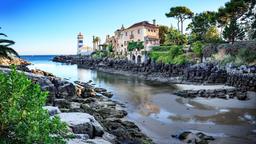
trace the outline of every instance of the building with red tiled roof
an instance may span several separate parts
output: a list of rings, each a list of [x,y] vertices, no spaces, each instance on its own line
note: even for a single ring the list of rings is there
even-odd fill
[[[149,51],[152,46],[156,46],[159,45],[159,28],[156,24],[154,19],[152,24],[147,21],[144,21],[136,23],[127,28],[126,28],[123,26],[115,31],[115,35],[111,37],[109,36],[106,37],[106,44],[110,44],[110,42],[113,46],[114,51],[119,54],[125,55],[129,54],[128,53],[127,47],[129,42],[134,41],[138,41],[143,42],[144,47],[145,48],[140,51]]]

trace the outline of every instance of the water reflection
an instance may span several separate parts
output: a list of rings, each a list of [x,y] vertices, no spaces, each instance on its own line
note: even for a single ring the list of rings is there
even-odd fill
[[[129,114],[128,117],[133,119],[137,123],[144,121],[148,122],[140,125],[146,127],[145,133],[153,137],[157,137],[166,143],[170,143],[170,131],[174,131],[182,129],[193,129],[204,130],[208,132],[224,132],[229,135],[238,137],[236,131],[239,131],[242,126],[244,131],[248,133],[249,132],[256,129],[255,121],[256,113],[256,95],[255,100],[251,105],[251,109],[247,109],[244,107],[236,107],[242,105],[248,106],[248,103],[242,102],[238,102],[234,100],[228,100],[230,101],[215,99],[205,99],[201,98],[195,100],[178,97],[172,94],[177,89],[176,85],[172,85],[149,81],[142,80],[134,77],[127,77],[116,74],[112,74],[79,68],[75,65],[68,65],[50,62],[48,61],[39,61],[33,62],[35,64],[29,67],[36,68],[50,72],[59,77],[67,78],[71,81],[79,80],[85,82],[93,80],[97,87],[103,87],[111,91],[114,95],[113,99],[120,101],[126,104],[126,108]],[[215,129],[209,129],[214,124]],[[183,86],[177,85],[180,89]],[[255,139],[256,138],[251,138],[248,140]],[[232,107],[228,106],[232,105]]]

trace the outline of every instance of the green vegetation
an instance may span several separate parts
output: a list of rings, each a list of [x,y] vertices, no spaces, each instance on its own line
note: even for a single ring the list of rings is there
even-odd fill
[[[176,29],[172,27],[168,30],[168,31],[166,35],[164,45],[182,45],[187,43],[187,39],[186,35],[184,35],[179,31]]]
[[[128,46],[127,47],[128,51],[134,51],[132,50],[136,49],[140,50],[144,48],[143,41],[137,41],[139,42],[131,41],[129,43],[128,41]]]
[[[193,12],[188,8],[184,6],[176,6],[178,7],[173,7],[169,10],[171,11],[165,14],[166,16],[166,17],[170,18],[168,17],[173,17],[177,19],[178,20],[177,25],[179,31],[183,34],[183,22],[187,19],[188,19],[192,18],[193,14]]]
[[[196,54],[196,56],[200,58],[200,62],[202,62],[203,52],[202,54],[203,50],[203,43],[199,42],[201,41],[197,41],[193,43],[191,47],[192,47],[192,51]]]
[[[98,50],[100,51],[96,51],[91,54],[91,57],[97,59],[99,59],[104,58],[109,56],[109,52],[107,51],[101,50],[103,51]]]
[[[163,45],[165,41],[165,38],[169,30],[168,26],[164,26],[162,25],[160,26],[159,27],[159,35],[160,41],[160,45]]]
[[[226,26],[223,32],[223,37],[229,41],[229,42],[233,43],[236,41],[234,40],[240,39],[238,40],[243,40],[244,36],[245,36],[245,32],[244,32],[243,28],[240,27],[235,20],[231,20],[230,24]]]
[[[174,46],[163,46],[153,47],[152,51],[149,54],[150,58],[157,62],[160,62],[168,64],[183,64],[187,62],[187,60],[182,49],[182,46],[172,45]],[[163,49],[160,48],[163,47]]]
[[[11,40],[5,39],[0,39],[0,56],[8,58],[11,58],[11,56],[19,56],[17,52],[12,48],[10,46],[15,44],[15,42]],[[3,33],[0,33],[0,37],[1,36],[7,37],[7,35]],[[0,28],[1,30],[1,26]]]
[[[68,131],[66,124],[61,122],[58,117],[50,118],[48,112],[42,108],[45,104],[47,97],[47,92],[42,92],[39,85],[32,83],[24,74],[17,72],[14,67],[11,72],[7,74],[0,73],[0,113],[0,143],[22,143],[33,144],[48,143],[46,144],[55,143],[65,143],[64,139],[67,135],[66,134]]]

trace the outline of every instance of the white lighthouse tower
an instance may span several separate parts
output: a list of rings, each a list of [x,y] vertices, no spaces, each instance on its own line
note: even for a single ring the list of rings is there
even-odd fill
[[[80,48],[84,47],[83,46],[83,35],[80,31],[77,37],[77,53],[79,56],[80,52]]]

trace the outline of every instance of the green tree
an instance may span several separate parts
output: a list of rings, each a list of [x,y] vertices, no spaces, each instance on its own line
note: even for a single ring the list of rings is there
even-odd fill
[[[0,56],[8,58],[11,58],[11,56],[19,56],[17,52],[12,48],[10,46],[14,45],[15,43],[14,41],[6,39],[0,39]],[[7,37],[7,35],[3,33],[0,33],[0,36]],[[0,28],[1,30],[1,26]]]
[[[130,41],[129,43],[128,41],[128,46],[127,47],[128,51],[133,51],[135,49],[140,50],[144,48],[143,41],[137,41],[139,42],[134,41]]]
[[[215,26],[216,24],[216,12],[208,11],[205,12],[197,14],[192,18],[192,22],[188,25],[188,29],[191,29],[191,32],[196,35],[196,40],[198,40],[203,41],[205,36],[205,35],[210,27]]]
[[[168,17],[173,17],[177,19],[178,20],[177,25],[178,30],[181,31],[182,35],[183,33],[183,22],[187,19],[188,19],[192,18],[193,14],[193,12],[188,8],[184,6],[179,6],[175,7],[172,7],[169,12],[165,14],[166,16],[166,17],[170,18]]]
[[[113,45],[111,44],[108,45],[108,50],[109,52],[113,52]]]
[[[196,54],[196,56],[200,58],[200,62],[202,62],[203,54],[203,43],[199,41],[197,41],[193,43],[191,47],[192,47],[192,51]]]
[[[223,33],[223,37],[233,44],[235,41],[236,40],[243,40],[243,39],[245,35],[245,31],[244,33],[243,27],[242,29],[240,25],[239,27],[239,24],[235,21],[237,20],[231,20],[230,24],[225,27]]]
[[[68,130],[66,124],[61,122],[59,118],[57,117],[50,118],[48,112],[42,108],[45,105],[47,97],[47,92],[42,92],[39,85],[34,83],[30,80],[22,73],[17,72],[14,67],[8,74],[0,73],[0,114],[0,142],[5,144],[6,143],[40,144],[44,143],[48,144],[55,143],[65,143],[64,139],[67,135]]]
[[[220,34],[216,26],[211,26],[205,34],[204,38],[205,42],[211,43],[215,43],[220,41],[221,39],[220,38]]]
[[[187,39],[186,35],[184,35],[179,31],[178,30],[171,27],[166,35],[165,39],[165,43],[163,44],[168,45],[182,45],[187,43]]]
[[[224,7],[219,8],[217,15],[217,19],[220,27],[222,28],[225,27],[230,24],[234,24],[234,21],[238,22],[238,18],[239,19],[243,17],[248,12],[250,8],[254,7],[255,3],[253,0],[232,0],[228,2],[226,2]],[[240,23],[242,21],[240,20],[239,20]]]
[[[166,26],[161,25],[160,27],[159,25],[159,35],[160,41],[160,45],[164,44],[166,35],[168,33],[168,29],[170,29]]]

